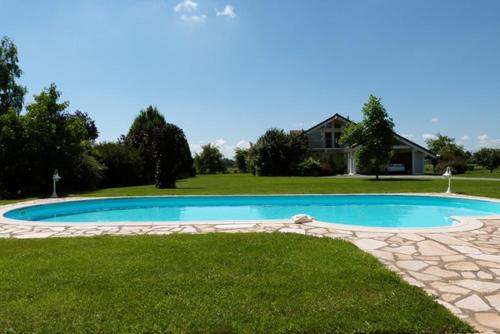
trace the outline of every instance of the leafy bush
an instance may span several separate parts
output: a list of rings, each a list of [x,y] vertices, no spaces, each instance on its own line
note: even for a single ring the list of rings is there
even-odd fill
[[[457,174],[462,174],[466,172],[467,170],[467,165],[465,161],[460,159],[445,158],[447,159],[440,160],[437,164],[435,168],[436,172],[440,174],[444,173],[447,167],[451,167],[452,171],[452,173]]]
[[[202,152],[196,154],[194,159],[194,163],[197,173],[204,174],[212,174],[220,172],[225,172],[226,168],[223,155],[220,151],[217,146],[211,144],[207,144],[202,146]]]
[[[136,185],[140,183],[142,170],[144,164],[139,151],[133,147],[118,143],[103,143],[96,146],[95,149],[97,158],[104,166],[104,168],[101,186],[106,187],[116,187]]]
[[[282,130],[273,128],[269,130],[257,140],[256,144],[250,148],[247,161],[249,169],[256,175],[267,175],[271,176],[284,175],[293,175],[297,169],[297,165],[303,160],[307,152],[307,140],[305,136],[291,134],[287,134]]]
[[[320,175],[322,170],[320,161],[315,159],[311,157],[305,158],[302,162],[297,165],[296,174],[295,172],[296,175],[305,176],[318,176]]]

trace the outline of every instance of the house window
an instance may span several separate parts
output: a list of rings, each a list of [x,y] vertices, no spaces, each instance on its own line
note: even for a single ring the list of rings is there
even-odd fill
[[[332,148],[332,133],[330,132],[325,132],[325,148]]]

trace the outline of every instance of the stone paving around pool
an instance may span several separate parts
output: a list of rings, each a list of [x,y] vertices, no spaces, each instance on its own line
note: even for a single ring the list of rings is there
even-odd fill
[[[483,227],[471,231],[438,233],[418,233],[355,231],[325,226],[320,227],[316,224],[271,223],[267,222],[223,224],[215,224],[211,223],[182,225],[132,225],[104,226],[85,224],[78,226],[51,226],[20,224],[0,224],[0,237],[25,238],[112,235],[135,235],[139,234],[158,235],[177,233],[198,233],[221,232],[231,233],[250,232],[274,232],[295,233],[320,237],[341,238],[352,242],[362,249],[372,254],[388,267],[397,272],[409,283],[422,288],[455,314],[469,322],[482,332],[500,332],[500,220],[483,220]]]

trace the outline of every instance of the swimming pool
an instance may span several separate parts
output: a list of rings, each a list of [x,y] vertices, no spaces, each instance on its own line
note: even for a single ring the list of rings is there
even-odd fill
[[[477,216],[500,215],[500,202],[445,197],[393,195],[298,195],[296,196],[221,196],[165,197],[135,197],[82,200],[27,206],[7,211],[3,217],[16,220],[53,223],[76,223],[80,224],[99,223],[167,222],[285,220],[296,214],[303,213],[311,215],[320,222],[373,227],[408,228],[443,227],[454,225],[453,216]]]

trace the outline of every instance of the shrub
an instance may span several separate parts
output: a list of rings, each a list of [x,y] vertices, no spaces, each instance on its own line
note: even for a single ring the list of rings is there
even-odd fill
[[[204,174],[212,174],[220,172],[225,172],[226,168],[223,155],[222,154],[217,146],[211,144],[207,144],[202,146],[202,152],[196,154],[194,159],[194,163],[197,173]]]
[[[140,183],[142,170],[144,165],[139,151],[133,147],[118,143],[104,143],[96,146],[95,149],[97,158],[105,167],[101,184],[104,187],[118,187],[135,185]]]
[[[301,135],[288,134],[279,129],[270,129],[258,139],[255,145],[250,148],[247,161],[249,169],[256,175],[267,175],[271,176],[288,175],[294,174],[297,169],[297,165],[302,162],[307,151],[307,138]]]
[[[305,176],[318,176],[322,173],[321,165],[320,161],[315,159],[311,157],[305,158],[302,162],[297,165],[296,174],[295,172],[296,175]]]

